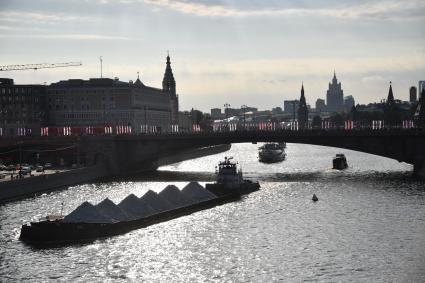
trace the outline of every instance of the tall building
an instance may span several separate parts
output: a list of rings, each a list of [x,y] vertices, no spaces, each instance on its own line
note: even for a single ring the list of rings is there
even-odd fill
[[[419,80],[418,87],[419,99],[422,94],[422,90],[425,89],[425,81],[421,80],[420,82]]]
[[[173,74],[171,66],[170,58],[169,53],[166,58],[166,67],[162,84],[163,87],[163,91],[168,93],[170,94],[171,116],[171,124],[178,124],[178,113],[179,107],[178,96],[176,93],[176,83]]]
[[[344,98],[344,106],[345,110],[347,113],[351,111],[352,107],[355,105],[355,101],[353,96],[349,95]]]
[[[409,102],[411,103],[415,103],[417,100],[417,88],[415,86],[411,86],[409,90]]]
[[[299,107],[299,100],[285,100],[284,103],[284,111],[282,111],[286,114],[292,114],[293,119],[295,119],[297,115],[297,110]]]
[[[327,104],[327,110],[330,112],[340,112],[344,110],[343,99],[343,91],[341,87],[341,83],[337,80],[335,72],[334,71],[334,76],[331,83],[329,83],[329,88],[327,92],[326,100]]]
[[[299,129],[304,129],[308,127],[308,109],[304,93],[304,88],[302,83],[300,102],[299,100],[298,115],[298,121]]]
[[[414,116],[414,119],[416,123],[417,127],[424,128],[425,128],[425,88],[423,88],[420,94],[419,102],[416,109]]]
[[[315,105],[316,111],[317,112],[321,112],[326,111],[326,107],[325,100],[323,99],[318,98],[316,101]]]
[[[46,96],[46,86],[42,85],[19,85],[15,84],[13,79],[0,78],[0,99],[1,103],[0,114],[0,122],[1,134],[6,136],[27,135],[39,135],[41,127],[46,123],[47,113],[45,102]]]

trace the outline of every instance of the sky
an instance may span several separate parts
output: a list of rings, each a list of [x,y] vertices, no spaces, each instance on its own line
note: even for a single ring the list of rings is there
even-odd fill
[[[83,65],[78,67],[0,72],[0,77],[13,78],[17,84],[43,84],[71,78],[87,79],[100,76],[99,56],[103,58],[103,77],[118,77],[123,81],[136,80],[138,71],[145,86],[161,87],[167,53],[169,51],[180,101],[180,110],[198,109],[209,112],[210,108],[221,107],[226,103],[237,109],[244,105],[267,109],[283,105],[284,100],[299,99],[301,84],[304,84],[307,102],[314,107],[316,98],[326,98],[326,91],[335,71],[346,96],[353,95],[357,103],[377,102],[387,97],[390,80],[396,99],[408,100],[409,86],[417,86],[419,80],[425,80],[425,0],[327,0],[116,0],[0,0],[0,65],[81,61]]]

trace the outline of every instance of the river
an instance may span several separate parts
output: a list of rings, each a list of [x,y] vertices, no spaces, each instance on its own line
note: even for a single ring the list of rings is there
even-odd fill
[[[162,167],[155,174],[74,186],[64,190],[0,205],[0,281],[65,281],[96,282],[100,281],[197,282],[277,282],[321,281],[326,282],[346,281],[365,282],[425,282],[425,183],[411,179],[412,166],[389,159],[347,150],[309,145],[287,144],[287,160],[274,164],[260,164],[257,159],[259,144],[234,144],[228,152]],[[181,188],[191,180],[197,180],[202,184],[213,179],[214,168],[225,155],[234,157],[240,164],[247,178],[261,181],[261,190],[245,197],[240,201],[227,204],[119,236],[98,240],[93,243],[46,249],[38,249],[21,243],[18,238],[21,224],[60,210],[64,201],[63,213],[68,214],[86,199],[95,204],[108,197],[117,203],[130,193],[140,196],[148,190],[159,191],[170,183]],[[331,170],[332,157],[337,153],[345,153],[349,166],[346,171]],[[320,200],[315,203],[310,200],[314,192]]]

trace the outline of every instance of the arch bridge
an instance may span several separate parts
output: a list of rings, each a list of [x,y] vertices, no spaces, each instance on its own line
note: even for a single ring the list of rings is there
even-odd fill
[[[217,132],[183,133],[149,135],[145,134],[135,135],[66,136],[60,137],[26,137],[0,141],[0,146],[5,149],[18,146],[24,148],[32,148],[47,145],[63,146],[74,144],[73,154],[78,155],[78,159],[83,158],[86,164],[92,164],[101,161],[107,163],[112,174],[121,174],[131,171],[153,169],[161,165],[197,157],[195,151],[206,147],[233,143],[280,142],[308,144],[341,148],[368,153],[394,159],[414,165],[414,173],[425,179],[425,131],[421,129],[341,130],[319,130],[309,129],[296,131],[288,130],[263,131],[255,130],[249,130]],[[217,153],[211,150],[210,154]]]

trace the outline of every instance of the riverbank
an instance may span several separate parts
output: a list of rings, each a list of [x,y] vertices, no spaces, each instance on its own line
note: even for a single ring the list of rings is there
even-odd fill
[[[92,166],[74,169],[48,172],[47,173],[18,179],[0,181],[0,203],[17,199],[33,196],[38,194],[61,189],[74,185],[93,181],[109,177],[113,177],[107,165],[102,163]],[[166,157],[159,160],[147,168],[156,168],[159,166],[167,165],[187,160],[215,154],[227,151],[232,147],[229,143],[224,145],[220,145],[194,149]],[[133,172],[141,172],[146,171],[136,167]]]
[[[49,172],[35,176],[16,179],[4,181],[0,183],[0,202],[3,202],[30,196],[59,189],[65,187],[98,179],[108,175],[108,171],[105,165],[101,164],[92,166],[68,170]]]

